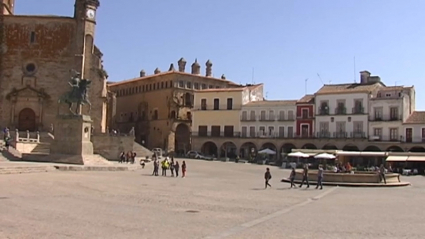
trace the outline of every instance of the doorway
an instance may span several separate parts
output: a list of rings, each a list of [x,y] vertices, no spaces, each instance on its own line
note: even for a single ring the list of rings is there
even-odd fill
[[[301,136],[304,137],[309,137],[309,125],[307,124],[302,124],[301,127]]]
[[[19,116],[18,129],[21,131],[35,131],[36,129],[36,117],[35,113],[32,109],[28,108],[24,108],[26,109],[21,110],[19,114]]]

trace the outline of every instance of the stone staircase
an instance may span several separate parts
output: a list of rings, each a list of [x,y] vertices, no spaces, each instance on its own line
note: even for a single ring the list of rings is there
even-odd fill
[[[45,155],[49,155],[50,153],[50,143],[45,143],[39,142],[41,143],[38,143],[36,147],[31,151],[31,154]]]
[[[153,152],[149,150],[135,141],[134,140],[133,149],[133,150],[136,154],[138,158],[141,157],[147,157],[147,156],[151,157],[153,154]]]

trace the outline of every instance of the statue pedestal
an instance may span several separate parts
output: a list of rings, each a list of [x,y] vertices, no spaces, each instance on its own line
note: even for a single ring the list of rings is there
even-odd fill
[[[51,145],[51,149],[50,153],[52,157],[61,155],[64,160],[62,163],[84,164],[84,157],[88,156],[93,155],[93,145],[91,141],[91,128],[92,122],[90,116],[86,115],[61,115],[57,117],[54,130],[55,134],[55,140]],[[64,159],[68,158],[69,160]]]

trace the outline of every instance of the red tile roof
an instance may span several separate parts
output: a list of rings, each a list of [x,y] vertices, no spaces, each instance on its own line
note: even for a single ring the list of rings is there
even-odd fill
[[[209,92],[229,92],[242,91],[246,89],[250,89],[251,90],[256,88],[260,86],[263,86],[262,82],[261,84],[251,85],[246,86],[240,85],[239,87],[223,88],[214,88],[208,89],[196,90],[194,91],[198,93]]]
[[[425,111],[414,111],[407,119],[404,123],[405,124],[425,124]]]
[[[376,82],[378,83],[368,84],[351,83],[349,84],[332,84],[326,85],[326,84],[316,92],[316,95],[331,94],[352,93],[368,93],[375,90],[376,89],[381,87],[384,86],[381,82]]]
[[[259,106],[276,105],[280,105],[284,106],[291,105],[295,105],[297,101],[298,100],[265,100],[261,101],[253,101],[246,104],[248,106]]]
[[[314,95],[307,95],[303,96],[299,101],[298,99],[297,104],[309,104],[307,103],[313,104],[314,102]]]

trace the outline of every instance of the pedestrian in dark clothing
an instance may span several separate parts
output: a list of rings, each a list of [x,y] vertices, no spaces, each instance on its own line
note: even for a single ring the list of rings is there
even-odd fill
[[[174,172],[175,168],[174,161],[172,158],[169,166],[171,173],[171,177],[174,177]]]
[[[323,177],[324,171],[322,165],[319,165],[318,171],[318,175],[316,176],[318,176],[316,189],[318,189],[320,185],[320,190],[324,189],[323,188],[323,184],[322,186],[323,181]]]
[[[154,168],[152,176],[158,176],[159,164],[158,160],[155,159],[153,163]]]
[[[290,177],[291,189],[292,187],[296,188],[296,184],[295,186],[294,181],[296,173],[295,168],[292,168],[291,173],[289,179]]]
[[[306,164],[304,165],[303,174],[303,178],[301,184],[299,185],[300,189],[303,185],[305,181],[307,185],[307,188],[309,188],[308,173],[308,165]]]
[[[272,177],[270,171],[270,170],[271,169],[267,168],[264,176],[265,182],[265,188],[266,190],[268,186],[271,187],[272,187],[269,183],[269,181]]]
[[[179,176],[179,172],[180,166],[178,162],[179,161],[176,161],[174,166],[175,172],[175,176],[178,177]]]
[[[385,170],[386,170],[383,164],[382,163],[379,169],[380,182],[384,181],[384,184],[386,184]]]
[[[185,161],[183,161],[182,166],[182,178],[185,178],[186,174],[186,171],[187,167]]]
[[[121,152],[121,153],[119,157],[119,163],[123,163],[125,160],[125,156],[126,158],[125,152]]]

